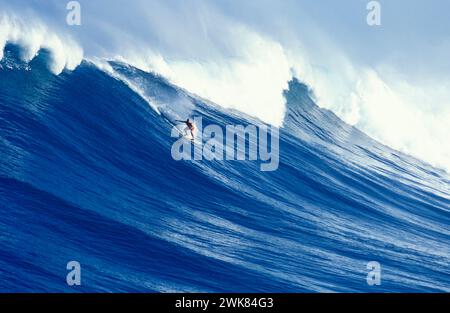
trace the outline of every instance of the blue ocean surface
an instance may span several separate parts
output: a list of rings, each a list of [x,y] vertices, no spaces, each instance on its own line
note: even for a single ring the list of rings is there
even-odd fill
[[[123,63],[109,61],[116,77],[85,60],[76,70],[54,75],[48,69],[49,53],[44,50],[28,64],[19,60],[20,48],[8,45],[0,65],[0,292],[450,292],[450,176],[445,172],[379,143],[355,128],[346,124],[331,112],[318,107],[308,87],[294,78],[284,92],[287,110],[279,141],[279,166],[278,170],[263,172],[258,161],[175,161],[170,154],[175,139],[171,137],[172,124],[153,107],[163,105],[165,110],[184,118],[179,104],[189,103],[194,116],[202,116],[204,125],[248,125],[259,121],[240,112],[227,109],[191,94],[155,74],[144,72]],[[76,260],[81,266],[81,286],[68,286],[66,264]],[[369,263],[375,261],[381,266],[381,285],[368,285]],[[147,99],[124,83],[138,81]]]

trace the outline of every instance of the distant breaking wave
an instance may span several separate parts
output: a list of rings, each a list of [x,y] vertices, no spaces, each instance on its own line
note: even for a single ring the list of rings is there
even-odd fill
[[[46,50],[51,52],[48,64],[50,70],[55,74],[60,74],[64,69],[73,70],[80,64],[83,58],[83,50],[73,40],[69,39],[65,36],[58,35],[43,24],[35,20],[31,19],[25,23],[22,19],[10,14],[0,13],[0,60],[4,55],[4,49],[7,44],[15,44],[21,47],[19,58],[25,62],[30,62],[38,55],[39,51]]]

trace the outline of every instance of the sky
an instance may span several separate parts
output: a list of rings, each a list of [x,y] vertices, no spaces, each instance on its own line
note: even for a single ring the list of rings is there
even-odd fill
[[[176,84],[226,107],[231,107],[256,116],[266,122],[282,126],[285,108],[282,92],[293,75],[310,86],[315,94],[319,105],[332,110],[345,121],[356,126],[371,136],[392,147],[422,159],[436,166],[450,171],[450,143],[448,139],[450,114],[450,21],[450,0],[381,0],[381,25],[370,27],[366,21],[368,0],[336,0],[166,0],[162,1],[140,0],[80,0],[82,25],[69,27],[66,22],[66,0],[0,0],[0,12],[10,17],[6,28],[0,29],[0,45],[2,36],[21,42],[32,42],[29,46],[52,46],[60,61],[54,68],[59,73],[65,65],[72,69],[82,55],[87,59],[108,58],[121,59],[142,69],[160,73]],[[36,25],[41,25],[40,35],[36,37]],[[22,28],[12,37],[12,28]],[[49,33],[55,34],[55,38],[47,39]]]

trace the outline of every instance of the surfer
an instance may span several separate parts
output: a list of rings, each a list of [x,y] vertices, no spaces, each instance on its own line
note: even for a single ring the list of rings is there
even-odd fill
[[[189,118],[185,121],[181,120],[177,120],[177,122],[180,122],[186,124],[187,126],[184,130],[185,134],[186,136],[188,131],[190,132],[192,140],[194,140],[195,137],[194,136],[195,126],[193,122],[189,120]]]

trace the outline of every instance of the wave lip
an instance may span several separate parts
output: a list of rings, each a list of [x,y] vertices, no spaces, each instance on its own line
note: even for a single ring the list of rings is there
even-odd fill
[[[29,62],[35,58],[41,50],[46,50],[50,51],[50,58],[49,69],[56,75],[60,74],[64,69],[73,70],[82,62],[84,54],[83,49],[74,41],[66,35],[62,36],[52,31],[44,24],[32,18],[26,21],[12,14],[4,13],[0,15],[0,61],[4,56],[4,51],[7,44],[19,45],[22,49],[20,55],[22,61]]]

